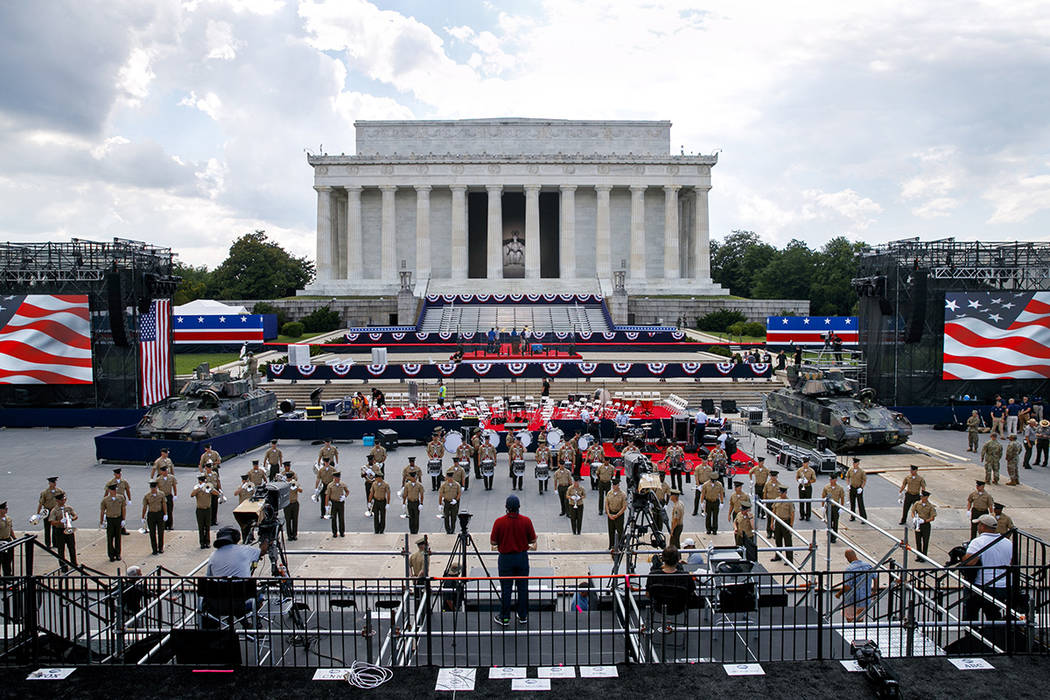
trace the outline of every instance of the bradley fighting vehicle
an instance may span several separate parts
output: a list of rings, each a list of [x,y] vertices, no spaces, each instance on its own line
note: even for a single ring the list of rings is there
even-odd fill
[[[821,437],[826,438],[830,449],[836,451],[876,447],[890,447],[905,443],[912,432],[912,425],[906,417],[874,402],[875,392],[871,388],[857,391],[856,381],[846,379],[840,370],[821,370],[811,366],[787,367],[789,387],[771,392],[766,398],[766,409],[771,423],[785,436],[812,443]]]
[[[228,372],[210,372],[207,363],[202,363],[195,371],[194,379],[187,383],[181,393],[153,406],[137,425],[137,434],[140,438],[163,439],[200,440],[237,431],[275,419],[277,400],[275,394],[256,387],[247,379],[233,380]]]

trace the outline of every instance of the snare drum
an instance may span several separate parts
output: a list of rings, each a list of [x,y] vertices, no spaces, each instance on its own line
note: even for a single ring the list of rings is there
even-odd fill
[[[481,463],[481,467],[483,476],[487,478],[494,476],[494,461],[490,460],[483,460]]]
[[[537,480],[542,481],[547,481],[549,478],[549,468],[545,465],[541,466],[537,466],[535,470],[535,475]]]
[[[511,465],[512,471],[515,477],[523,477],[525,470],[525,464],[524,460],[515,460]]]
[[[428,474],[433,477],[440,476],[442,461],[438,459],[428,460]]]

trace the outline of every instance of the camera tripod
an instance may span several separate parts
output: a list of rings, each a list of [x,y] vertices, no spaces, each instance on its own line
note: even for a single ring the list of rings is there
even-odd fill
[[[610,574],[615,577],[620,571],[621,564],[625,564],[625,572],[629,574],[636,573],[637,551],[646,532],[651,532],[649,543],[655,548],[662,550],[666,544],[663,528],[666,524],[663,509],[654,494],[650,490],[640,493],[629,494],[630,499],[625,517],[625,527],[624,534],[617,543]]]

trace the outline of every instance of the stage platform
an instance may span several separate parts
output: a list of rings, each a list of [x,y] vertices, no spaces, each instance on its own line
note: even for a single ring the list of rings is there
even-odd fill
[[[545,346],[541,344],[536,344],[527,349],[524,345],[519,347],[519,351],[514,353],[511,343],[504,343],[496,354],[481,349],[465,352],[463,362],[490,362],[529,361],[536,362],[557,360],[564,361],[579,360],[583,357],[577,352],[568,350],[568,346]]]

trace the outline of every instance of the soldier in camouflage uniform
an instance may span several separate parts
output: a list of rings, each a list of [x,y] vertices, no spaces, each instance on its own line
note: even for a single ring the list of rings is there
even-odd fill
[[[995,484],[999,484],[1000,462],[1003,451],[1002,444],[999,442],[997,433],[990,433],[990,438],[981,449],[980,456],[984,464],[985,470],[985,481]]]
[[[1006,485],[1019,485],[1018,464],[1019,459],[1022,449],[1020,443],[1017,442],[1016,435],[1010,434],[1005,452],[1006,463],[1009,479]]]
[[[966,421],[966,425],[968,440],[968,446],[967,451],[976,453],[978,450],[978,440],[979,428],[981,423],[979,415],[977,410],[973,410],[971,415]]]

